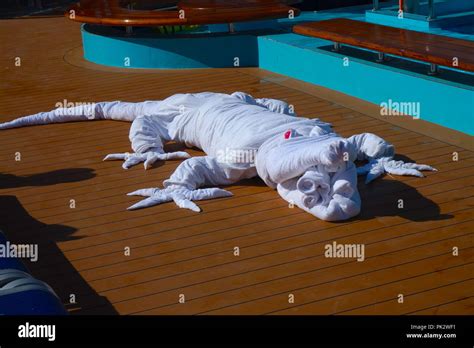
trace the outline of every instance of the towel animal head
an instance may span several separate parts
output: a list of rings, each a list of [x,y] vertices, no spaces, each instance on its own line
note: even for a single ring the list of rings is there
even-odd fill
[[[357,188],[357,178],[356,169],[354,163],[349,162],[346,167],[330,174],[318,169],[318,166],[311,168],[299,177],[287,180],[277,185],[277,190],[281,197],[290,203],[295,205],[307,212],[325,221],[334,221],[345,220],[359,214],[361,206],[360,201],[360,197]]]
[[[363,133],[361,134],[353,135],[347,139],[352,145],[356,149],[357,157],[356,155],[357,160],[368,160],[375,159],[383,157],[393,157],[395,153],[395,149],[393,145],[376,135],[371,133]]]
[[[346,162],[353,161],[356,155],[355,150],[347,140],[334,133],[328,133],[318,136],[301,135],[291,129],[278,136],[267,141],[259,148],[256,158],[256,167],[258,174],[265,182],[269,187],[276,188],[277,184],[287,180],[301,176],[305,172],[311,167],[318,165],[323,167],[327,172],[332,173],[336,172],[346,167]]]

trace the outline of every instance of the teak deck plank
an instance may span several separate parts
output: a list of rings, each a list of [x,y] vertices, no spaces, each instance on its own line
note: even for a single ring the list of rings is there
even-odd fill
[[[167,204],[132,212],[124,209],[137,200],[124,194],[136,189],[161,185],[179,163],[175,160],[160,164],[145,172],[141,166],[123,172],[119,162],[102,162],[103,156],[110,152],[129,151],[128,124],[108,121],[60,124],[0,131],[0,226],[12,241],[38,243],[40,248],[39,261],[27,264],[33,275],[50,283],[71,312],[77,314],[361,314],[444,314],[473,314],[472,277],[474,207],[474,152],[440,141],[436,137],[407,130],[318,96],[314,89],[302,90],[284,86],[264,77],[270,73],[256,69],[221,69],[174,71],[110,71],[71,64],[63,58],[68,51],[81,44],[78,24],[59,18],[29,19],[5,20],[0,22],[0,75],[0,121],[49,109],[62,100],[82,101],[162,99],[174,93],[208,91],[224,92],[245,91],[257,97],[282,98],[293,104],[298,113],[333,123],[335,130],[345,136],[360,132],[374,132],[394,143],[398,154],[437,167],[439,171],[422,178],[387,176],[367,186],[360,180],[359,189],[364,203],[360,217],[338,223],[323,222],[289,205],[259,180],[247,180],[228,187],[235,197],[199,202],[204,212],[197,214]],[[324,258],[324,245],[334,242],[366,244],[366,261]],[[397,304],[397,294],[406,293],[405,303]],[[76,294],[77,304],[67,304],[70,293]],[[405,199],[405,209],[397,209],[398,198]],[[15,68],[14,59],[21,56],[23,66]],[[69,209],[69,199],[76,199],[76,209]],[[186,303],[178,304],[178,296],[185,293]],[[14,161],[15,152],[22,152],[22,161]],[[459,256],[452,256],[453,245],[459,247]],[[295,294],[295,304],[288,303],[289,293]],[[240,246],[240,256],[233,256],[234,246]],[[130,257],[123,254],[124,247],[131,247]],[[452,161],[453,152],[459,153],[459,161]],[[203,154],[197,150],[188,150],[193,155]]]
[[[474,43],[469,41],[404,29],[342,18],[294,25],[293,32],[300,34],[364,48],[408,58],[459,69],[470,71],[474,71]],[[458,61],[459,65],[454,65],[455,59]]]

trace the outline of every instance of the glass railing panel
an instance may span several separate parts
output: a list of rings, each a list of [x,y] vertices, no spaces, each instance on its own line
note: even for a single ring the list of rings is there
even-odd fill
[[[460,14],[460,15],[474,12],[474,0],[397,0],[389,1],[373,0],[373,7],[375,11],[383,11],[398,12],[401,10],[405,14],[417,16],[422,16],[428,19],[434,19],[438,17]]]

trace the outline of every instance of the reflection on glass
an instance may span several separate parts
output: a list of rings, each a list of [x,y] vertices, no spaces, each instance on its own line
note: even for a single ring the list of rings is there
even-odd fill
[[[403,11],[406,13],[416,14],[420,14],[419,9],[420,11],[420,0],[402,0],[401,3],[403,3]]]

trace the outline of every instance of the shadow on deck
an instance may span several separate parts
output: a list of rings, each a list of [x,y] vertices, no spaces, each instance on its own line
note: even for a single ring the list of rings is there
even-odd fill
[[[17,197],[9,195],[0,195],[0,212],[1,210],[0,228],[6,232],[10,240],[16,244],[37,244],[42,252],[62,255],[61,250],[55,243],[79,239],[73,235],[78,230],[69,226],[57,224],[45,224],[37,220],[28,213],[21,204]],[[61,263],[70,269],[67,281],[58,278],[56,282],[49,283],[53,288],[68,310],[80,314],[81,308],[69,300],[78,293],[89,293],[96,297],[95,303],[102,308],[102,314],[117,314],[110,302],[104,297],[97,294],[93,290],[63,254]],[[92,170],[85,168],[60,170],[26,176],[17,176],[10,174],[0,174],[0,189],[12,189],[31,186],[43,186],[87,180],[95,176]],[[25,228],[21,233],[17,233],[18,224]],[[45,261],[39,254],[38,265]],[[74,287],[69,287],[69,282],[73,283]]]

